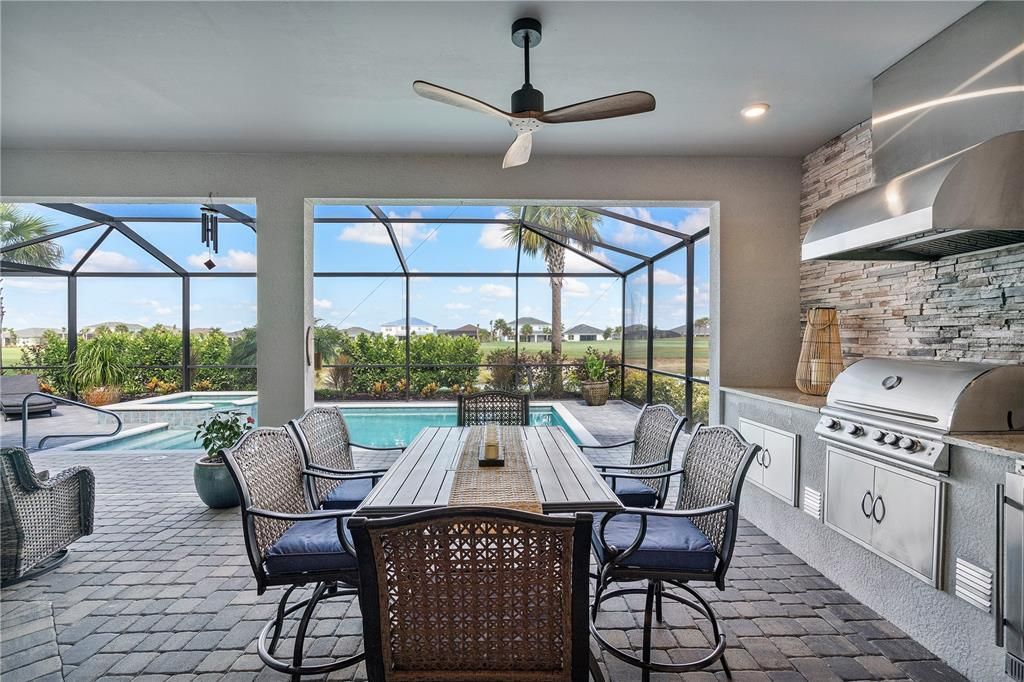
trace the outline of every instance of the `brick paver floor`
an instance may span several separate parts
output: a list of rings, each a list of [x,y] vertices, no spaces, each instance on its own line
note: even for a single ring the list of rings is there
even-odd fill
[[[4,682],[38,679],[94,680],[283,679],[265,668],[256,654],[253,639],[276,606],[277,589],[258,598],[245,554],[237,510],[206,510],[193,491],[191,454],[41,452],[33,456],[37,468],[54,470],[86,463],[97,473],[96,532],[74,545],[72,557],[56,571],[3,590],[0,671]],[[917,680],[930,682],[963,679],[903,633],[858,602],[752,525],[743,523],[726,591],[702,590],[718,612],[729,638],[727,657],[736,681]],[[307,649],[313,658],[354,653],[362,642],[358,606],[346,600],[325,603],[311,631]],[[665,602],[665,622],[657,627],[653,638],[659,660],[683,660],[707,645],[706,624],[670,602]],[[639,645],[642,598],[610,600],[599,622],[610,640],[625,645]],[[613,408],[617,431],[607,425],[613,420],[573,408],[584,420],[601,423],[600,441],[609,442],[628,435],[633,412],[619,406]],[[601,659],[610,680],[638,680],[637,671],[605,655]],[[677,675],[657,674],[655,680],[725,680],[720,666],[706,672]],[[333,675],[331,679],[366,679],[362,666]],[[358,464],[375,465],[383,460],[365,457]]]

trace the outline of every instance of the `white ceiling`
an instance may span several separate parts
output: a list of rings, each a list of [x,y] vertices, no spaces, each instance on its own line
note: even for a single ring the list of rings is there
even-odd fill
[[[545,92],[547,108],[630,89],[649,89],[659,100],[656,112],[625,119],[547,127],[536,136],[534,154],[802,155],[871,114],[870,79],[971,9],[977,2],[514,3],[510,2],[403,3],[245,2],[4,2],[2,6],[2,145],[7,148],[111,150],[296,151],[412,153],[502,153],[514,136],[502,121],[417,98],[410,87],[415,78],[430,80],[507,108],[510,94],[522,84],[522,53],[510,42],[510,23],[520,15],[534,14],[544,22],[544,41],[533,53],[533,84]],[[738,109],[753,101],[771,102],[770,115],[754,123],[741,119]]]

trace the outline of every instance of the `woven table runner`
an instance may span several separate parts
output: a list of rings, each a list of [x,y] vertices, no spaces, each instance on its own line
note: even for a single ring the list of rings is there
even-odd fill
[[[481,467],[478,463],[480,446],[486,426],[470,426],[457,463],[448,506],[480,505],[506,508],[536,513],[543,513],[541,502],[536,489],[522,440],[521,427],[496,426],[505,464],[500,467]]]

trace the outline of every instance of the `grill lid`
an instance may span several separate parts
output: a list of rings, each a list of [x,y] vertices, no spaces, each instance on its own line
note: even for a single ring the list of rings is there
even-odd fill
[[[943,432],[994,432],[1024,429],[1024,365],[998,365],[975,363],[932,361],[915,361],[881,358],[859,360],[841,372],[831,387],[827,397],[827,406],[897,421]]]

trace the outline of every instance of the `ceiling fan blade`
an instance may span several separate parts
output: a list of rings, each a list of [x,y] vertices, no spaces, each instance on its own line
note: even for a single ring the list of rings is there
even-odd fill
[[[540,121],[547,123],[560,123],[596,120],[618,117],[648,112],[654,110],[656,105],[654,96],[647,92],[641,91],[630,91],[573,104],[546,112],[536,117]]]
[[[413,83],[413,90],[422,97],[453,106],[493,116],[506,121],[510,121],[514,118],[508,113],[498,109],[482,101],[456,91],[424,81],[418,80]]]
[[[509,148],[502,162],[502,168],[505,169],[526,164],[529,160],[532,148],[532,132],[518,134],[516,138]]]

